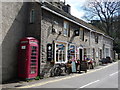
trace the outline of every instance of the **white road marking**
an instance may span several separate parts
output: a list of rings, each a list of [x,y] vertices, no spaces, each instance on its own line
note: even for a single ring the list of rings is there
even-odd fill
[[[110,76],[112,76],[118,73],[118,71],[116,72],[109,75]]]
[[[97,80],[95,81],[94,81],[83,86],[82,86],[78,88],[83,88],[92,84],[100,81],[101,80]]]

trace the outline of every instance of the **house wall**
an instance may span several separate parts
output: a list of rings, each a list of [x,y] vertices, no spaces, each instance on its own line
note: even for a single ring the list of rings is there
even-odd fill
[[[41,28],[41,4],[36,2],[37,3],[33,2],[28,2],[28,6],[29,6],[28,10],[29,14],[28,12],[27,22],[27,26],[26,35],[28,37],[33,37],[39,40],[40,40]],[[30,21],[30,17],[31,19],[30,14],[31,10],[34,10],[34,18],[33,16],[34,20],[34,23],[31,23]]]
[[[95,34],[93,31],[91,34],[91,48],[95,48],[95,57],[97,58],[95,58],[98,64],[98,60],[102,59],[100,57],[100,50],[102,50],[102,58],[105,58],[107,56],[106,53],[106,49],[104,48],[108,48],[109,50],[109,55],[112,59],[113,57],[113,40],[106,37],[100,34],[98,34],[99,36],[98,35],[99,39],[98,37],[98,43],[95,43]],[[98,58],[96,54],[96,53],[98,53]],[[92,57],[92,56],[91,55],[91,57]]]
[[[109,57],[113,58],[113,40],[109,39],[110,38],[103,37],[104,49],[104,57],[111,56]],[[108,54],[106,54],[107,50],[106,52],[106,47],[109,51]]]
[[[27,3],[19,2],[2,2],[2,7],[0,11],[2,11],[2,33],[1,32],[0,35],[2,34],[2,38],[0,45],[2,46],[2,66],[0,66],[1,69],[2,67],[2,72],[0,72],[0,76],[2,76],[2,82],[7,81],[14,78],[14,79],[17,78],[17,63],[18,65],[17,60],[18,54],[19,40],[24,37],[25,37],[26,26],[27,16],[26,18],[27,10]]]
[[[46,47],[48,43],[54,44],[53,43],[54,40],[64,41],[68,41],[69,39],[69,38],[62,35],[59,35],[59,31],[62,32],[63,30],[63,19],[45,10],[42,10],[42,14],[41,27],[41,52],[40,50],[41,56],[40,58],[41,62],[40,60],[41,64],[41,66],[40,70],[42,74],[42,72],[44,73],[48,73],[48,72],[50,68],[50,62],[47,62],[47,53],[46,55],[47,51],[47,47]],[[57,31],[56,33],[52,33],[52,24]],[[58,23],[57,25],[53,23],[55,22],[54,21]]]
[[[100,59],[101,59],[102,56],[103,58],[103,36],[99,34],[98,35],[98,43],[95,42],[95,33],[93,32],[91,32],[91,46],[90,44],[91,48],[91,56],[92,58],[94,54],[95,54],[96,65],[97,64],[98,64]],[[95,53],[94,52],[93,54],[93,47],[95,49]],[[101,58],[100,56],[101,54]],[[100,52],[100,50],[101,50],[101,51]]]
[[[41,49],[40,54],[41,52],[40,61],[40,65],[41,63],[40,68],[40,72],[43,73],[41,72],[46,73],[48,73],[48,69],[50,69],[50,64],[51,63],[47,62],[47,53],[46,55],[47,51],[47,44],[49,43],[53,44],[53,40],[61,40],[66,41],[67,39],[67,38],[58,34],[60,30],[61,32],[63,29],[62,30],[63,23],[63,19],[62,18],[58,18],[58,17],[54,15],[49,12],[47,12],[47,11],[42,9],[42,13],[41,28],[41,46],[40,47]],[[52,31],[52,25],[53,23],[54,27],[57,31],[57,33],[53,34]],[[57,25],[54,25],[54,21],[60,24]]]

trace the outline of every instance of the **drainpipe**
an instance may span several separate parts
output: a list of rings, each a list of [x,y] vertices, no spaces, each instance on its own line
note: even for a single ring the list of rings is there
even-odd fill
[[[89,45],[91,48],[91,32],[90,30],[89,39]]]
[[[89,41],[90,53],[90,57],[92,57],[92,53],[91,42],[91,30],[89,36]]]

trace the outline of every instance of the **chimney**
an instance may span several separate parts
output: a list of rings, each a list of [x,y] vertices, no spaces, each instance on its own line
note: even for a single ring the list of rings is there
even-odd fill
[[[71,7],[68,3],[66,6],[65,4],[62,8],[64,11],[70,14],[71,14]]]

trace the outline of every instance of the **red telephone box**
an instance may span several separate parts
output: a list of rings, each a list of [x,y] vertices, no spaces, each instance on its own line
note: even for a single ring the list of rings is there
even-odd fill
[[[31,37],[27,37],[20,40],[19,54],[19,56],[18,60],[19,58],[18,63],[18,77],[21,78],[27,79],[31,78],[35,78],[38,74],[38,40],[34,39],[36,38]]]

